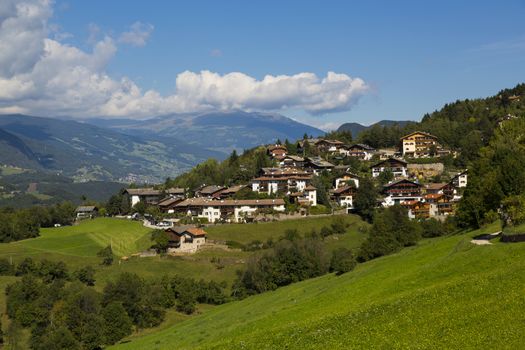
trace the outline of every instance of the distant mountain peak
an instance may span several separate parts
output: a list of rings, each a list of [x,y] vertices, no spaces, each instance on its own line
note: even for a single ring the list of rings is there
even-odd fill
[[[259,145],[273,142],[277,139],[283,139],[295,140],[301,138],[305,134],[316,136],[323,135],[324,131],[294,120],[278,113],[258,112],[251,112],[239,110],[231,110],[227,111],[211,111],[189,114],[173,114],[155,117],[147,120],[137,121],[126,121],[122,120],[118,122],[106,121],[98,119],[90,121],[128,134],[156,137],[174,137],[197,146],[223,152],[225,156],[235,149],[239,150],[251,148]]]

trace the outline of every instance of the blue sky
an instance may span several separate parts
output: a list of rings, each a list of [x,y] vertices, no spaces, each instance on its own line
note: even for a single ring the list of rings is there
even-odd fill
[[[261,81],[265,75],[293,75],[308,71],[322,78],[330,71],[362,79],[368,89],[345,107],[312,115],[299,105],[278,111],[284,114],[317,126],[333,127],[349,120],[367,124],[383,119],[419,120],[422,115],[456,99],[484,97],[525,80],[525,1],[365,1],[111,1],[92,0],[88,1],[57,1],[53,6],[53,14],[48,22],[58,26],[62,43],[91,53],[95,41],[110,35],[116,43],[119,36],[137,22],[151,29],[144,46],[115,44],[115,52],[103,69],[112,79],[129,78],[143,90],[152,89],[164,96],[174,94],[177,75],[185,71],[196,72],[207,70],[221,75],[237,71]]]

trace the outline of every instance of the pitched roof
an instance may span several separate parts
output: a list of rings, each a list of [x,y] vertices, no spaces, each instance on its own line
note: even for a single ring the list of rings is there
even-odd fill
[[[284,157],[284,161],[286,159],[292,159],[294,161],[299,162],[303,162],[305,159],[303,157],[292,155],[287,155]]]
[[[468,173],[468,169],[466,169],[460,172],[455,175],[454,174],[454,178],[455,178]]]
[[[322,143],[326,143],[334,145],[343,145],[344,143],[338,140],[321,139],[319,139],[319,140],[315,142],[315,144]]]
[[[223,194],[234,194],[238,192],[240,190],[248,186],[246,185],[236,185],[224,189],[220,192],[221,196]]]
[[[129,195],[148,196],[152,196],[161,195],[162,193],[162,191],[153,189],[154,188],[129,188],[131,189],[126,189],[126,191]]]
[[[224,189],[224,187],[215,185],[207,185],[209,186],[204,186],[200,188],[197,192],[204,195],[211,195],[215,193]]]
[[[96,206],[79,206],[76,208],[76,212],[91,212],[98,209],[97,208]]]
[[[336,195],[338,195],[346,192],[352,190],[356,189],[355,188],[351,186],[344,186],[333,190],[333,193]]]
[[[446,186],[447,186],[448,183],[428,183],[430,184],[426,184],[425,187],[428,190],[439,190]]]
[[[282,145],[271,145],[266,148],[270,151],[272,151],[278,149],[287,150],[286,146]]]
[[[316,187],[313,186],[313,185],[309,185],[305,187],[305,190],[308,191],[315,191],[317,190]]]
[[[401,136],[401,141],[402,140],[413,135],[417,134],[421,134],[431,138],[438,139],[437,137],[433,135],[426,132],[416,131],[415,131],[411,133],[402,137]]]
[[[187,232],[194,236],[206,236],[207,233],[203,230],[195,227],[196,228],[189,228],[184,231]]]
[[[184,195],[185,193],[185,189],[183,188],[170,188],[166,190],[166,193],[174,195]]]
[[[167,228],[165,231],[165,232],[168,236],[169,241],[180,241],[180,237],[182,236],[182,232],[180,232],[174,228]]]
[[[418,187],[422,187],[422,185],[416,182],[408,180],[409,179],[401,179],[394,181],[385,185],[384,184],[384,188],[386,188],[394,186],[403,182],[406,182],[417,185]]]
[[[313,165],[317,167],[326,168],[333,168],[335,165],[327,161],[320,158],[308,158],[309,162]]]
[[[183,200],[184,199],[178,198],[173,198],[169,197],[162,200],[157,204],[162,207],[167,207],[177,203]]]
[[[280,177],[263,176],[252,179],[252,183],[254,181],[281,181],[296,180],[310,180],[312,177],[312,175],[308,174],[304,175],[292,175]]]
[[[205,236],[208,234],[203,229],[195,227],[187,227],[182,226],[184,227],[171,227],[166,229],[165,232],[169,235],[172,240],[179,241],[181,236],[182,236],[186,233],[187,233],[193,236]]]
[[[216,200],[201,198],[189,198],[177,204],[176,207],[199,206],[258,206],[279,205],[283,205],[285,204],[284,200],[280,198],[274,199],[266,199],[244,200],[234,200],[232,199]]]
[[[262,168],[262,173],[263,171],[264,176],[277,176],[296,175],[308,175],[308,173],[304,170],[291,167],[289,168]]]
[[[368,145],[359,143],[360,144],[354,144],[350,146],[346,147],[349,148],[357,148],[369,151],[371,151],[375,150],[374,148]]]

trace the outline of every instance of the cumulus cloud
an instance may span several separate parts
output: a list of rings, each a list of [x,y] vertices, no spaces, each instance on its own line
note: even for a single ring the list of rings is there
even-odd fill
[[[140,22],[136,22],[131,25],[130,30],[121,34],[119,40],[120,42],[132,45],[133,46],[140,47],[145,46],[150,36],[154,29],[153,25],[149,24],[145,24]]]
[[[129,32],[124,33],[116,40],[109,36],[103,36],[96,27],[92,48],[89,52],[50,38],[52,32],[48,23],[52,13],[51,3],[47,0],[5,0],[0,3],[0,112],[18,112],[39,115],[60,115],[84,117],[95,116],[144,118],[171,113],[189,113],[213,110],[231,110],[235,109],[267,111],[275,111],[291,109],[302,109],[314,115],[349,110],[369,88],[362,79],[332,72],[321,78],[312,73],[300,73],[293,75],[267,75],[260,80],[237,71],[223,75],[205,70],[200,72],[185,71],[179,74],[175,79],[176,90],[172,95],[164,96],[154,90],[144,91],[129,78],[114,79],[106,73],[106,67],[117,51],[117,41],[139,46],[144,45],[153,28],[148,25],[134,24]]]

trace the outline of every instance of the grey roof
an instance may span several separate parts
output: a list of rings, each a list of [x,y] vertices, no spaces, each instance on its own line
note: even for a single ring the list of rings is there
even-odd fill
[[[364,150],[370,151],[374,151],[375,149],[372,147],[368,145],[359,143],[360,144],[354,144],[348,147],[349,148],[360,148]]]
[[[162,207],[171,206],[171,205],[179,202],[183,200],[184,199],[179,198],[175,198],[169,197],[164,199],[160,201],[159,201],[158,205]]]
[[[294,161],[299,162],[303,162],[305,159],[303,157],[292,155],[288,155],[284,158],[286,159],[288,158],[293,160]]]
[[[205,186],[199,189],[197,192],[203,195],[211,195],[223,189],[224,189],[224,187],[215,185],[208,185],[210,186]]]
[[[309,162],[317,167],[328,168],[333,168],[334,166],[333,164],[327,161],[320,158],[309,158]]]
[[[184,195],[185,193],[185,189],[183,188],[170,188],[166,190],[166,193],[170,194],[179,195]]]
[[[96,210],[98,210],[96,206],[80,206],[76,208],[76,212],[92,212]]]
[[[126,189],[126,192],[131,195],[146,196],[154,196],[161,195],[162,193],[162,191],[153,189],[154,188],[134,188],[132,189]]]

